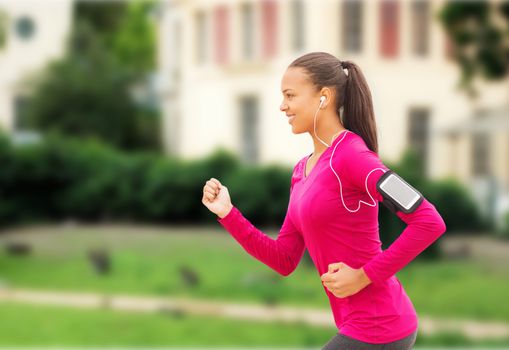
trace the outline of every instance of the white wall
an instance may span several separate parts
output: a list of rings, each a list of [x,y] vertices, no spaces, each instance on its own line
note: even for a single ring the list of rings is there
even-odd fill
[[[238,9],[241,0],[220,1],[216,0],[204,1],[191,0],[170,2],[177,8],[182,27],[182,80],[179,86],[179,97],[172,103],[180,106],[179,155],[185,157],[199,157],[207,154],[218,145],[223,145],[234,151],[240,152],[239,126],[237,100],[240,95],[250,93],[257,95],[260,101],[261,134],[260,153],[262,163],[281,162],[291,165],[303,156],[312,152],[312,143],[309,135],[293,135],[285,117],[278,109],[281,101],[280,80],[288,64],[303,53],[313,51],[327,51],[343,59],[353,60],[361,67],[371,88],[379,133],[380,153],[383,158],[393,161],[397,160],[408,143],[407,136],[409,107],[425,107],[430,109],[431,125],[429,160],[429,175],[433,177],[446,176],[445,164],[450,161],[444,141],[438,139],[435,130],[468,117],[473,105],[465,95],[455,89],[459,76],[458,66],[446,58],[444,33],[436,21],[432,21],[429,38],[430,42],[429,54],[425,57],[415,57],[411,51],[410,10],[408,2],[400,1],[400,48],[398,57],[391,59],[381,58],[379,52],[379,4],[375,1],[364,1],[364,46],[362,54],[350,55],[341,52],[339,33],[340,19],[340,1],[330,0],[315,0],[305,2],[306,27],[305,49],[301,52],[293,52],[290,46],[291,19],[288,11],[290,2],[283,0],[278,1],[278,55],[269,61],[257,59],[250,63],[242,62],[239,52],[240,46],[239,38],[241,31]],[[209,12],[209,23],[212,23],[212,9],[219,4],[230,4],[230,17],[232,24],[230,31],[230,63],[223,67],[216,66],[213,57],[213,26],[209,32],[209,60],[206,64],[197,66],[194,61],[194,11],[201,8]],[[503,90],[506,100],[509,89],[501,86],[486,90],[491,99],[481,103],[493,104]],[[432,0],[432,17],[442,4],[444,0]],[[161,40],[161,50],[167,52],[171,41]],[[167,72],[169,61],[161,61],[161,72]],[[169,27],[163,23],[176,15],[169,13],[163,17],[162,26]]]
[[[65,43],[71,26],[72,14],[72,0],[53,0],[49,1],[27,0],[18,0],[14,1],[0,1],[0,9],[8,15],[8,33],[5,47],[0,50],[0,126],[7,130],[11,130],[14,123],[14,99],[20,90],[20,82],[25,78],[36,72],[53,59],[59,57],[64,53]],[[25,15],[33,21],[35,29],[32,37],[25,40],[18,35],[15,28],[16,20]]]

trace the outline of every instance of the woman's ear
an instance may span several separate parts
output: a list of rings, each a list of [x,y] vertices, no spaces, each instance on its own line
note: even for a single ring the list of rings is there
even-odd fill
[[[326,108],[329,103],[331,103],[332,96],[332,92],[330,88],[324,87],[326,88],[322,88],[320,92],[320,96],[324,96],[325,97],[325,101],[321,104],[321,108],[324,109]]]

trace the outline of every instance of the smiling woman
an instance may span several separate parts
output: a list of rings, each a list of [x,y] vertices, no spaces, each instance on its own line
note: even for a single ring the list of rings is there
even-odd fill
[[[294,134],[309,133],[314,145],[314,152],[298,161],[292,172],[288,209],[277,239],[273,239],[254,227],[231,202],[227,187],[214,177],[207,181],[203,189],[202,203],[218,216],[217,220],[249,254],[284,276],[291,274],[297,267],[306,248],[321,278],[321,282],[328,297],[338,332],[322,349],[385,349],[404,350],[411,349],[416,340],[418,321],[415,308],[395,274],[399,271],[445,232],[445,224],[433,205],[424,198],[407,210],[399,211],[392,205],[399,196],[391,190],[381,190],[380,183],[393,174],[378,157],[377,133],[371,96],[367,83],[359,67],[351,61],[341,61],[332,55],[322,52],[313,52],[298,58],[289,65],[282,78],[281,87],[283,98],[280,109],[286,116]],[[408,225],[399,238],[384,252],[381,248],[378,219],[378,201],[390,207],[396,215]],[[399,194],[408,192],[411,187],[399,177]]]

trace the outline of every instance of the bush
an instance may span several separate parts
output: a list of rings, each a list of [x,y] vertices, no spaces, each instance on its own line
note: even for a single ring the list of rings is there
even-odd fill
[[[436,208],[441,214],[447,226],[448,232],[472,232],[482,230],[486,228],[488,224],[483,221],[481,214],[474,200],[465,187],[460,184],[457,180],[450,178],[426,184],[423,190],[423,194],[434,204]]]
[[[183,161],[146,152],[123,153],[97,140],[71,139],[52,134],[39,144],[13,146],[5,136],[0,138],[0,158],[4,168],[0,175],[0,223],[11,224],[71,218],[86,221],[111,220],[134,220],[150,222],[191,222],[195,223],[216,220],[201,203],[203,184],[211,177],[218,178],[230,187],[228,178],[238,178],[239,164],[236,158],[224,150],[219,149],[206,159],[194,161]],[[261,172],[263,179],[272,178],[277,180],[267,186],[271,194],[278,198],[267,206],[267,221],[277,222],[277,214],[282,215],[284,208],[279,208],[276,204],[288,199],[279,200],[280,179],[287,175],[289,188],[289,170],[269,168]],[[245,183],[247,179],[239,181]]]
[[[258,167],[246,166],[238,168],[236,172],[227,177],[229,192],[235,205],[242,209],[243,214],[247,217],[256,225],[265,225],[280,226],[283,222],[289,199],[290,180],[291,170],[276,165],[272,165],[267,167]]]
[[[281,227],[288,205],[291,169],[277,165],[258,167],[241,165],[235,156],[223,149],[218,149],[208,157],[200,160],[186,161],[170,158],[147,152],[123,153],[96,140],[68,139],[54,134],[38,144],[13,147],[5,136],[0,136],[0,160],[4,168],[0,174],[0,223],[10,224],[71,218],[84,221],[121,220],[151,222],[212,223],[217,219],[201,203],[203,184],[212,177],[217,178],[228,187],[233,202],[254,225]],[[398,165],[388,165],[419,190],[434,204],[445,220],[449,231],[471,230],[483,228],[475,203],[460,184],[452,180],[429,182],[420,177],[419,167],[412,153],[408,153]],[[406,224],[380,204],[380,235],[386,249],[401,233]],[[426,249],[426,254],[436,254],[433,249]]]
[[[27,221],[39,221],[57,215],[57,206],[55,202],[55,194],[60,191],[64,184],[59,172],[54,170],[59,168],[51,158],[47,158],[48,150],[47,145],[29,145],[15,148],[3,140],[1,144],[2,170],[0,177],[0,192],[1,196],[0,213],[0,221],[3,223]]]

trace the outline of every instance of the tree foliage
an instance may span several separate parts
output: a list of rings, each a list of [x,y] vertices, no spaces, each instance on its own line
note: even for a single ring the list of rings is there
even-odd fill
[[[147,76],[153,68],[153,60],[155,49],[155,42],[150,20],[147,16],[151,3],[143,2],[86,2],[78,3],[75,24],[69,39],[67,53],[64,58],[50,64],[44,72],[28,80],[28,85],[35,91],[23,112],[24,128],[35,129],[45,132],[58,132],[68,136],[89,137],[96,138],[122,149],[156,149],[160,147],[159,124],[159,114],[156,107],[136,100],[134,94],[135,89],[146,88]]]
[[[494,3],[486,1],[451,1],[446,3],[439,13],[439,19],[447,35],[452,43],[452,55],[460,66],[462,74],[460,86],[466,90],[471,97],[477,96],[477,91],[473,83],[476,76],[491,80],[498,80],[506,77],[509,69],[509,2],[505,1]]]

